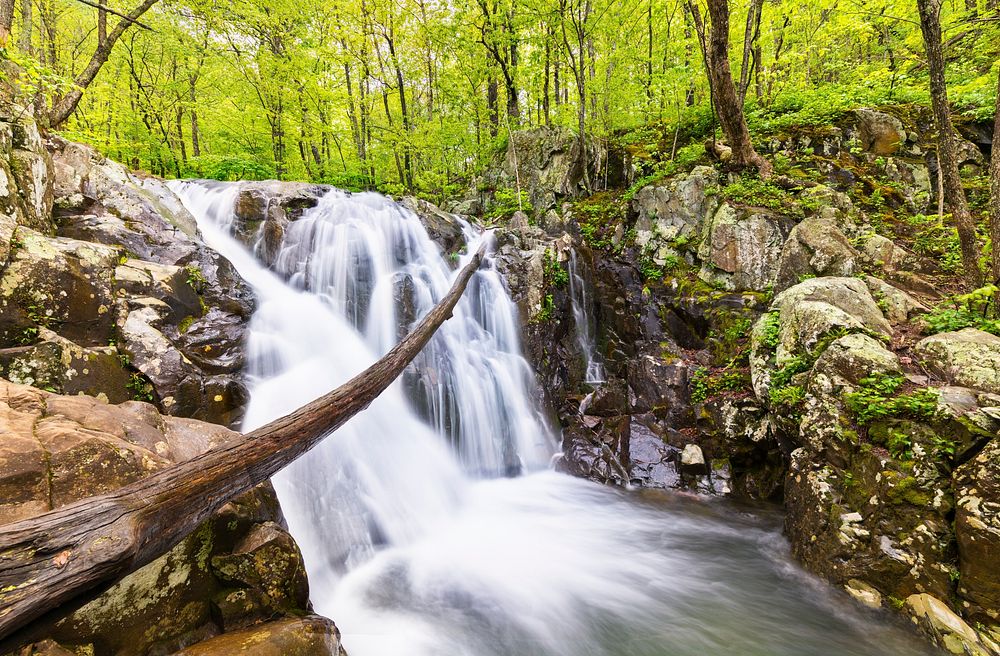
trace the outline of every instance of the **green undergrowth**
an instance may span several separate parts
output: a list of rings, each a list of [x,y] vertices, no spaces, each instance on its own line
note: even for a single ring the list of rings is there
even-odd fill
[[[922,329],[927,334],[934,334],[959,330],[966,328],[976,328],[1000,336],[1000,311],[996,304],[996,298],[999,291],[996,285],[988,285],[969,293],[956,295],[942,302],[921,318]]]
[[[858,389],[845,395],[844,399],[845,405],[860,425],[864,426],[876,421],[891,418],[907,418],[922,421],[932,421],[937,415],[938,392],[930,388],[920,388],[910,392],[902,392],[906,377],[893,375],[867,377],[860,380]]]

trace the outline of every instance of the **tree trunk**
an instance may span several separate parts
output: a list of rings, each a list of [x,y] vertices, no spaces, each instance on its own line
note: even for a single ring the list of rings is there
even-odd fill
[[[189,76],[189,100],[191,105],[190,110],[192,153],[193,157],[198,158],[201,154],[200,135],[196,99],[197,76]]]
[[[1000,81],[998,81],[998,89],[996,103],[996,112],[994,128],[990,164],[990,235],[992,246],[992,265],[993,283],[1000,286]]]
[[[143,0],[143,2],[131,11],[126,18],[121,19],[103,42],[99,44],[87,65],[74,80],[73,88],[64,96],[55,103],[48,116],[49,126],[54,128],[59,126],[67,120],[79,103],[85,90],[94,79],[109,57],[115,44],[124,32],[130,26],[159,0]],[[0,0],[0,4],[8,2],[12,4],[13,0]]]
[[[30,56],[32,53],[32,26],[33,22],[32,13],[33,9],[32,4],[32,0],[21,0],[21,32],[19,38],[19,49],[26,55]]]
[[[0,48],[5,48],[9,45],[13,22],[14,12],[14,0],[0,0]]]
[[[772,170],[772,166],[754,150],[746,123],[742,105],[732,77],[729,59],[729,9],[727,0],[708,0],[708,6],[711,23],[705,50],[706,67],[711,80],[715,112],[728,144],[732,150],[732,164],[738,167],[756,167],[762,177],[768,177]],[[697,7],[692,7],[692,15],[697,26],[700,19]]]
[[[971,289],[977,287],[981,281],[978,261],[979,253],[975,227],[963,188],[958,165],[958,159],[945,79],[945,64],[942,50],[940,14],[942,0],[917,0],[920,21],[927,57],[932,107],[938,134],[938,157],[943,178],[945,198],[952,212],[953,221],[958,232],[963,262],[964,276]]]
[[[417,327],[381,359],[337,389],[291,413],[241,437],[218,446],[201,455],[158,472],[108,494],[88,498],[44,514],[0,527],[0,639],[0,652],[5,653],[32,639],[62,612],[59,607],[104,584],[115,581],[164,554],[228,501],[271,477],[366,407],[401,374],[452,312],[484,256],[484,246],[460,272],[448,294],[423,318]]]

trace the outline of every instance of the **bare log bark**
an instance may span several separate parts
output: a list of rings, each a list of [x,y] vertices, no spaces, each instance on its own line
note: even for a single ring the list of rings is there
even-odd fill
[[[109,494],[88,498],[34,518],[0,527],[0,637],[3,654],[20,640],[14,633],[38,618],[94,588],[127,575],[168,551],[229,500],[268,479],[373,402],[402,372],[452,312],[484,256],[484,246],[461,271],[448,294],[423,318],[417,327],[381,359],[343,385],[290,414],[194,458],[158,472]]]
[[[917,0],[921,29],[926,50],[933,112],[937,129],[938,157],[944,185],[943,192],[953,217],[953,221],[958,233],[966,282],[971,289],[977,287],[981,281],[979,266],[979,251],[975,223],[970,212],[960,176],[958,157],[945,80],[945,63],[942,48],[940,13],[943,0]]]

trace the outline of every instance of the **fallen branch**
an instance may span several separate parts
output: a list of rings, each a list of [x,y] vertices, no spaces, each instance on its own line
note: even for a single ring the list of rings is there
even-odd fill
[[[398,377],[452,312],[484,255],[484,246],[461,271],[449,292],[398,345],[369,368],[331,392],[288,415],[182,463],[169,467],[111,493],[85,499],[39,516],[0,527],[0,640],[0,654],[29,640],[30,623],[96,589],[114,582],[167,552],[229,500],[265,481],[366,407]]]

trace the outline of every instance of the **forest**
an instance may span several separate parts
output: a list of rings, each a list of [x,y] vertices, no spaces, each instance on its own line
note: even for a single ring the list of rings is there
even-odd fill
[[[534,126],[560,126],[625,145],[650,141],[651,132],[666,135],[667,151],[651,153],[654,163],[675,158],[679,149],[715,130],[710,83],[704,55],[711,45],[711,5],[724,5],[736,99],[745,106],[746,124],[753,135],[779,132],[785,126],[825,125],[853,106],[929,102],[930,88],[920,19],[913,0],[784,0],[709,3],[709,8],[689,0],[470,0],[461,4],[432,0],[143,1],[133,5],[118,0],[8,0],[3,11],[13,26],[3,54],[23,70],[19,80],[51,127],[132,166],[161,176],[326,181],[346,188],[376,188],[393,194],[408,190],[438,200],[474,183],[482,168],[505,144],[510,132]],[[995,112],[996,62],[1000,55],[996,0],[920,0],[935,15],[946,62],[947,93],[957,115],[985,119]]]

